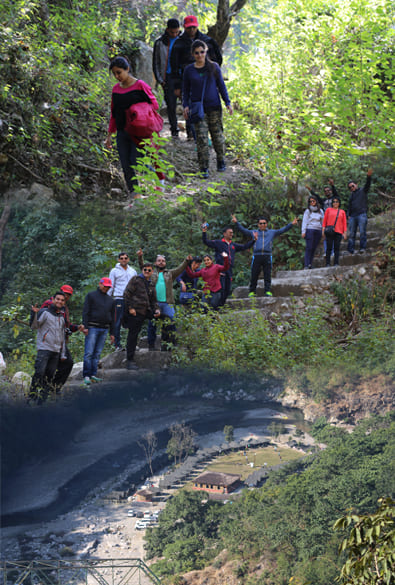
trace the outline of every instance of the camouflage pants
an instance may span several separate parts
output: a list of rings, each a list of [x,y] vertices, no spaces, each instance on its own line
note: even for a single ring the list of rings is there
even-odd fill
[[[196,137],[197,143],[197,149],[199,169],[202,170],[208,169],[209,165],[209,155],[208,132],[210,132],[211,137],[218,161],[223,161],[225,157],[225,140],[223,132],[222,117],[222,111],[215,110],[217,111],[206,112],[203,120],[195,124]]]

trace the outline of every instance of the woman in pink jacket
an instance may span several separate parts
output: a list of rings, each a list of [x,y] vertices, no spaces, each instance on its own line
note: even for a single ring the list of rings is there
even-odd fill
[[[346,241],[347,237],[347,221],[345,212],[340,207],[340,200],[336,195],[332,199],[332,206],[326,209],[322,225],[322,233],[325,238],[327,243],[326,252],[326,266],[330,266],[330,258],[333,246],[334,249],[334,264],[335,266],[339,265],[339,253],[342,236]],[[333,226],[333,230],[325,229]]]
[[[112,148],[112,134],[116,133],[116,140],[118,152],[123,171],[129,192],[135,198],[140,196],[134,193],[135,188],[138,184],[135,174],[134,168],[137,161],[137,157],[142,155],[137,150],[142,139],[135,137],[131,137],[125,129],[126,121],[126,110],[131,106],[137,103],[146,102],[151,104],[154,110],[158,110],[159,106],[150,86],[143,81],[136,78],[132,75],[130,64],[126,58],[122,56],[117,56],[111,62],[109,68],[118,82],[112,89],[111,114],[109,126],[105,144],[108,148]],[[165,176],[161,173],[158,173],[158,177],[161,181]]]
[[[193,272],[187,265],[186,270],[187,275],[192,278],[202,278],[204,282],[202,303],[209,304],[215,311],[219,307],[221,300],[221,284],[220,277],[221,273],[229,269],[229,258],[226,252],[222,252],[222,256],[224,257],[224,265],[214,264],[211,256],[206,255],[202,258],[206,268]]]

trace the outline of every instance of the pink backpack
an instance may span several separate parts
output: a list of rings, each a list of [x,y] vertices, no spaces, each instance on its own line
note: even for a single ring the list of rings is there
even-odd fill
[[[159,133],[163,127],[163,119],[150,103],[144,102],[139,102],[129,107],[126,111],[126,121],[125,130],[131,137],[148,138],[152,136],[153,132]]]

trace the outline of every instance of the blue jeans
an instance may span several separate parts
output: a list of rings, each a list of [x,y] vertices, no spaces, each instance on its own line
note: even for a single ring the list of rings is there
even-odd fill
[[[163,319],[168,318],[171,323],[166,325],[164,323],[162,326],[162,333],[161,337],[163,342],[169,341],[174,343],[174,338],[175,326],[172,322],[174,318],[175,312],[174,305],[163,302],[158,302],[159,309],[161,313],[160,318]],[[148,332],[147,330],[148,344],[150,346],[154,346],[156,339],[156,324],[154,320],[150,320],[148,324]]]
[[[91,377],[96,375],[100,356],[104,346],[108,332],[108,328],[88,327],[88,333],[85,339],[85,348],[83,364],[83,377]]]
[[[305,247],[304,266],[307,267],[311,267],[312,265],[315,252],[320,242],[322,235],[321,230],[310,229],[306,229],[305,235],[306,249]]]
[[[348,228],[349,234],[348,247],[348,251],[352,253],[354,252],[355,240],[356,236],[357,228],[359,228],[360,238],[360,250],[365,250],[367,242],[366,230],[367,226],[367,213],[362,213],[360,214],[349,218]]]
[[[211,292],[206,295],[205,293],[202,298],[202,302],[203,308],[208,305],[214,310],[217,310],[218,308],[222,303],[221,304],[222,294],[222,290],[215,292]]]

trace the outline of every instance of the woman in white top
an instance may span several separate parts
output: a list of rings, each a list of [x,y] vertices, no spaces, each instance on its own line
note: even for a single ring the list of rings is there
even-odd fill
[[[323,211],[321,210],[317,200],[314,196],[310,196],[308,200],[308,206],[304,213],[303,217],[301,233],[306,242],[304,261],[304,269],[311,269],[315,252],[320,242],[322,235],[322,223],[324,215]]]

